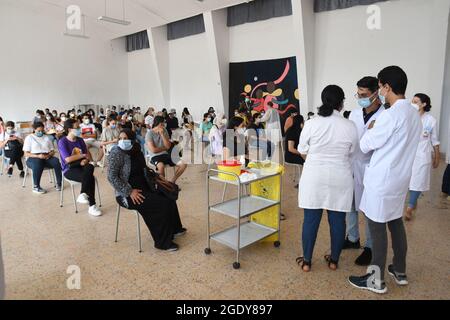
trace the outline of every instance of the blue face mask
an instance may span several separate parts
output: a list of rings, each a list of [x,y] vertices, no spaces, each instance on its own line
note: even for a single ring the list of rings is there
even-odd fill
[[[74,131],[73,132],[76,137],[81,137],[81,129],[77,128],[79,129],[74,129]]]
[[[118,143],[119,148],[125,151],[128,151],[132,149],[133,145],[131,140],[120,140]]]
[[[360,107],[364,108],[368,108],[374,101],[373,99],[372,101],[373,96],[373,94],[371,97],[363,98],[358,99],[358,103]]]
[[[382,95],[381,94],[381,88],[379,91],[379,97],[382,104],[385,105],[386,103],[386,97]]]
[[[45,134],[41,131],[36,131],[35,134],[37,137],[43,137],[44,135]]]
[[[117,126],[115,125],[111,125],[111,129],[116,129]]]

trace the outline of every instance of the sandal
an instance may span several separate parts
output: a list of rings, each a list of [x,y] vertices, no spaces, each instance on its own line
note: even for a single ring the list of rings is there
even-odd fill
[[[338,269],[338,262],[334,261],[331,257],[331,255],[325,255],[324,258],[325,260],[328,264],[329,269],[333,270],[334,271]]]
[[[309,272],[311,270],[311,266],[312,266],[311,262],[305,261],[304,257],[302,256],[296,259],[297,264],[301,266],[302,270],[305,272]]]

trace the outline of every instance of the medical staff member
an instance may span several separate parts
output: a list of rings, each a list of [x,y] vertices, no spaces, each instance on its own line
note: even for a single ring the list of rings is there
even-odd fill
[[[409,201],[405,216],[406,221],[412,220],[413,212],[416,208],[418,199],[422,193],[430,190],[431,171],[431,167],[438,168],[440,159],[440,155],[437,122],[435,118],[429,114],[431,108],[431,101],[428,95],[419,93],[415,95],[412,101],[412,105],[418,110],[421,117],[423,127],[418,149],[415,158],[412,176],[410,184]]]
[[[392,246],[394,253],[393,264],[388,266],[388,271],[398,285],[407,285],[406,266],[407,240],[403,220],[403,208],[408,191],[415,155],[418,147],[422,126],[418,112],[405,97],[408,81],[406,73],[399,66],[392,66],[384,69],[378,74],[379,86],[379,96],[382,103],[387,102],[392,106],[380,115],[375,124],[370,125],[369,129],[360,141],[360,148],[363,153],[373,153],[370,163],[365,172],[364,179],[364,189],[359,209],[367,216],[372,240],[372,259],[371,264],[366,275],[361,277],[351,276],[348,280],[353,286],[381,294],[388,291],[384,281],[385,268],[387,256],[388,240],[386,229],[387,224],[391,234]]]
[[[336,270],[345,239],[345,222],[346,212],[350,211],[352,206],[354,189],[350,156],[358,145],[358,137],[355,125],[339,113],[343,107],[345,96],[343,90],[335,85],[330,85],[324,89],[321,96],[323,104],[319,109],[318,116],[306,122],[300,136],[298,150],[302,157],[306,159],[299,185],[299,207],[304,209],[304,217],[302,235],[303,256],[296,259],[304,272],[311,271],[313,252],[323,210],[327,210],[331,234],[331,254],[324,257],[330,270]]]
[[[367,76],[358,81],[357,86],[358,90],[355,97],[358,99],[359,108],[357,108],[350,113],[349,120],[355,123],[358,133],[358,141],[363,137],[371,123],[376,120],[385,109],[384,108],[378,96],[378,78]],[[352,158],[352,165],[354,181],[354,210],[348,213],[346,218],[347,232],[347,237],[344,245],[344,249],[360,249],[360,237],[359,230],[358,213],[362,195],[364,190],[363,181],[365,170],[369,163],[373,152],[364,154],[358,145]],[[372,258],[372,244],[369,227],[366,219],[365,228],[365,232],[366,240],[362,254],[355,260],[355,264],[362,266],[368,266]]]

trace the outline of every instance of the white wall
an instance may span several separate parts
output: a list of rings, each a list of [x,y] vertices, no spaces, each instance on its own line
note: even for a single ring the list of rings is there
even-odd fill
[[[293,19],[291,15],[286,17],[282,17],[235,26],[229,28],[230,46],[230,62],[242,62],[283,58],[297,55],[295,46],[291,45],[296,33],[293,30]]]
[[[346,94],[346,109],[351,110],[356,106],[355,94],[357,81],[364,76],[369,75],[377,76],[378,72],[383,68],[390,65],[400,65],[409,76],[408,97],[418,92],[423,92],[429,94],[433,101],[433,107],[432,114],[439,120],[442,97],[443,69],[445,58],[445,47],[447,36],[447,26],[450,0],[401,0],[380,3],[382,30],[369,31],[365,24],[368,17],[366,13],[367,6],[362,6],[316,14],[315,60],[314,85],[314,101],[315,107],[320,106],[320,93],[327,84],[337,84],[343,87]]]
[[[217,80],[215,77],[216,72],[212,70],[211,57],[207,42],[206,33],[202,33],[194,36],[169,41],[170,81],[170,86],[171,106],[177,109],[180,114],[183,107],[188,107],[193,115],[195,121],[201,121],[203,114],[207,111],[210,106],[217,106],[219,103],[217,94],[210,94],[216,92]]]
[[[94,104],[125,104],[128,100],[128,89],[127,58],[124,41],[115,40],[103,40],[94,36],[88,40],[63,36],[65,24],[63,13],[60,20],[30,9],[27,5],[10,1],[0,2],[0,40],[2,44],[0,54],[0,114],[5,119],[10,119],[18,121],[31,120],[37,108],[50,107],[55,108],[61,111],[72,105],[93,103]]]
[[[152,62],[152,53],[150,49],[142,49],[144,50],[139,50],[128,53],[128,76],[129,98],[129,104],[141,107],[143,110],[150,105],[163,105],[164,103],[159,87],[160,85],[155,66]]]

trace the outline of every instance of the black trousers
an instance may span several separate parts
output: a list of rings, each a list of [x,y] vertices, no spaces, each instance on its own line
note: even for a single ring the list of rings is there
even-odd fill
[[[138,205],[134,205],[130,197],[127,198],[125,204],[122,197],[117,197],[117,201],[121,206],[131,210],[136,210],[141,214],[153,238],[156,248],[164,250],[170,247],[174,238],[174,234],[182,231],[182,225],[176,201],[171,200],[158,193],[152,193],[148,191],[142,191],[145,198],[143,203]]]
[[[95,195],[95,189],[94,166],[90,164],[83,167],[72,168],[67,171],[64,175],[67,179],[78,182],[82,183],[81,189],[81,193],[87,194],[89,198],[89,205],[92,206],[96,204]]]
[[[10,162],[9,162],[11,166],[14,166],[15,163],[21,172],[24,168],[23,167],[22,158],[24,154],[22,150],[19,148],[14,148],[10,150],[5,150],[5,154],[6,158],[9,158]]]
[[[450,195],[450,164],[448,164],[443,177],[442,188],[442,192],[448,195]]]

